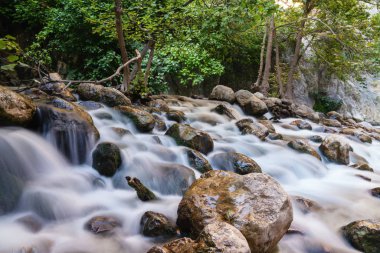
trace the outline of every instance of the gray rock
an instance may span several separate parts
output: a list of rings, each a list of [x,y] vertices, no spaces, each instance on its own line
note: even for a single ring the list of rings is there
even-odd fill
[[[355,221],[345,226],[341,230],[343,235],[350,243],[353,247],[365,253],[376,253],[380,252],[380,222],[375,220],[363,220],[359,221]]]
[[[328,135],[323,141],[319,148],[324,155],[331,161],[336,163],[348,165],[349,163],[349,153],[352,148],[344,140],[339,137],[341,136],[333,135]]]
[[[156,122],[154,116],[151,114],[143,110],[138,109],[130,106],[118,106],[113,108],[117,110],[120,112],[124,115],[130,118],[134,123],[137,129],[142,132],[148,132],[152,131],[155,126]]]
[[[251,173],[260,173],[262,172],[261,168],[254,160],[247,156],[243,154],[234,152],[228,152],[224,153],[221,153],[217,154],[212,157],[213,165],[214,163],[216,169],[231,171],[241,175],[245,175]]]
[[[107,87],[101,86],[103,85],[98,85],[91,83],[81,83],[78,87],[77,91],[79,95],[82,100],[89,100],[102,103],[106,105],[111,107],[118,106],[126,106],[131,105],[131,101],[124,94],[117,90],[113,88]]]
[[[233,103],[235,100],[235,95],[234,91],[230,88],[226,86],[220,85],[218,85],[214,87],[209,97],[209,99],[214,100],[227,101],[225,102]]]
[[[174,236],[177,234],[175,224],[174,224],[164,215],[159,213],[148,211],[149,212],[145,212],[140,221],[141,231],[141,232],[144,236],[153,237],[159,237],[157,236],[166,237]]]

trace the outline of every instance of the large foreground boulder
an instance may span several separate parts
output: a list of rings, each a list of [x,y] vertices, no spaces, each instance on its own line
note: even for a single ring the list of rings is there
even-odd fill
[[[205,227],[210,224],[225,221],[237,228],[244,236],[248,242],[252,252],[268,252],[275,247],[275,246],[289,228],[293,218],[291,202],[287,194],[275,180],[266,174],[258,173],[253,173],[242,176],[232,172],[220,171],[212,171],[206,173],[189,188],[179,205],[177,223],[182,233],[188,234],[193,238],[197,238]]]
[[[20,126],[25,126],[30,124],[36,111],[36,107],[33,102],[29,99],[23,96],[4,87],[0,86],[0,126],[9,126],[13,125]]]
[[[246,114],[253,116],[261,116],[268,112],[268,109],[265,103],[260,99],[255,96],[250,92],[246,90],[241,90],[235,93],[235,95],[236,99],[238,103],[242,108]]]
[[[233,103],[235,100],[235,94],[233,90],[229,87],[221,85],[218,85],[214,87],[209,97],[209,99],[214,100],[227,101],[225,102]]]
[[[131,102],[124,94],[117,90],[113,88],[107,87],[101,86],[103,85],[98,85],[91,83],[81,83],[78,87],[77,91],[79,95],[82,100],[89,100],[99,102],[111,107],[117,106],[130,105],[131,105]]]
[[[92,154],[92,165],[99,173],[100,174],[108,177],[112,177],[120,166],[122,161],[121,158],[121,153],[119,147],[115,144],[107,142],[103,143],[100,143],[96,148]]]
[[[209,134],[203,131],[194,128],[188,125],[180,124],[174,124],[169,128],[165,134],[174,138],[177,144],[189,147],[205,154],[207,154],[213,150],[214,144],[212,139]]]
[[[228,152],[224,153],[220,153],[213,156],[212,160],[215,167],[217,169],[228,171],[231,171],[241,175],[245,175],[251,173],[260,173],[262,172],[261,168],[254,160],[247,156],[243,154],[234,152]]]
[[[216,222],[206,226],[196,241],[189,238],[183,238],[167,243],[160,247],[155,247],[148,251],[148,253],[215,253],[219,252],[224,253],[250,253],[251,251],[248,244],[246,240],[239,230],[229,224],[225,222]]]
[[[328,135],[323,141],[319,148],[320,148],[321,151],[330,161],[335,162],[341,164],[348,165],[349,163],[349,153],[351,149],[350,145],[337,135]]]
[[[380,221],[370,220],[363,220],[361,221],[355,221],[343,227],[341,231],[342,231],[343,235],[350,243],[353,247],[365,253],[376,253],[380,252]]]
[[[130,118],[134,123],[137,129],[142,132],[148,132],[152,131],[155,126],[156,122],[156,121],[153,115],[143,110],[138,109],[130,106],[119,106],[114,108],[119,111],[124,115]]]

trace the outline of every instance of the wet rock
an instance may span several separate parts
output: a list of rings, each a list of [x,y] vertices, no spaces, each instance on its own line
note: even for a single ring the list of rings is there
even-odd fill
[[[113,88],[107,87],[101,86],[103,85],[98,85],[91,83],[81,83],[78,87],[77,91],[79,95],[82,100],[89,100],[102,103],[106,105],[111,107],[118,106],[126,106],[131,105],[131,101],[124,94],[117,90]]]
[[[95,234],[102,235],[112,235],[118,227],[121,227],[122,225],[121,221],[114,217],[106,216],[96,216],[87,221],[85,225],[85,229]]]
[[[147,253],[197,253],[195,252],[196,242],[189,238],[184,237],[186,238],[181,238],[167,243],[160,247],[156,246],[150,249]]]
[[[155,119],[156,123],[155,125],[155,129],[157,129],[159,131],[166,131],[167,129],[167,127],[165,121],[162,119],[157,115],[153,114],[153,116]]]
[[[36,233],[41,230],[43,226],[43,222],[42,221],[39,217],[33,214],[29,214],[31,215],[27,215],[19,218],[15,221],[21,224],[30,231]]]
[[[368,164],[369,163],[363,163],[359,164],[356,164],[350,165],[350,167],[363,171],[375,172],[374,171]]]
[[[342,125],[338,120],[332,119],[321,119],[321,123],[326,126],[333,127],[342,127]]]
[[[297,139],[299,140],[293,140],[288,143],[288,146],[293,149],[302,153],[309,154],[320,160],[321,160],[321,158],[317,151],[312,148],[305,140]]]
[[[340,121],[340,122],[343,121],[344,117],[342,115],[335,111],[331,111],[327,113],[327,117],[330,119],[334,119]]]
[[[4,87],[0,86],[0,126],[9,126],[13,125],[20,126],[26,126],[30,124],[36,111],[36,107],[34,103],[28,98],[24,96],[10,90]]]
[[[242,176],[232,172],[222,171],[211,171],[206,173],[191,186],[184,196],[179,205],[177,223],[182,233],[189,234],[194,238],[200,235],[203,229],[208,225],[220,221],[229,223],[240,231],[246,239],[252,252],[267,252],[272,249],[287,231],[292,221],[292,209],[289,197],[277,182],[268,175],[261,173],[253,173]]]
[[[23,191],[24,185],[24,180],[16,175],[10,174],[13,172],[9,172],[0,167],[1,174],[0,179],[0,215],[11,211],[15,208],[18,203]]]
[[[78,103],[80,106],[89,111],[94,110],[96,110],[104,107],[103,105],[97,102],[91,101],[82,101]]]
[[[43,83],[40,87],[41,90],[50,95],[62,98],[63,99],[71,102],[75,102],[77,100],[75,97],[66,86],[66,84],[62,82],[61,83],[62,80],[61,76],[57,73],[49,73],[49,80],[45,83]]]
[[[303,105],[291,104],[289,109],[290,113],[291,114],[299,117],[306,118],[312,121],[313,122],[317,123],[320,121],[320,117],[318,113],[317,113],[311,108],[305,105]],[[284,104],[284,102],[286,101],[282,100]]]
[[[358,134],[357,136],[360,141],[364,143],[372,143],[372,139],[369,135],[363,134]]]
[[[227,101],[225,102],[233,103],[235,100],[235,95],[234,91],[230,88],[226,86],[220,85],[218,85],[214,87],[209,97],[209,99],[214,100]]]
[[[214,163],[216,169],[231,171],[241,175],[245,175],[251,173],[260,173],[262,172],[261,168],[254,160],[247,156],[243,154],[234,152],[228,152],[224,153],[221,153],[217,154],[212,157],[213,165]]]
[[[356,135],[357,130],[353,128],[344,128],[339,132],[342,134],[354,136]]]
[[[373,197],[380,198],[380,187],[375,188],[371,189],[371,194]]]
[[[121,158],[121,153],[119,147],[115,144],[107,142],[106,142],[98,144],[92,155],[92,165],[99,173],[100,174],[108,177],[112,177],[116,172],[120,166],[122,161]]]
[[[181,111],[175,110],[171,110],[169,111],[168,111],[166,115],[169,120],[176,121],[177,123],[181,123],[186,120],[185,113]]]
[[[355,221],[345,226],[341,230],[343,235],[350,243],[353,247],[365,253],[376,253],[380,252],[380,222],[373,220],[363,220],[359,221]]]
[[[114,117],[110,114],[106,112],[99,112],[93,115],[95,116],[95,117],[102,120],[112,120],[113,118]]]
[[[283,140],[283,136],[281,134],[277,133],[272,133],[268,135],[268,138],[271,140]]]
[[[157,99],[150,101],[148,104],[149,107],[156,108],[160,110],[160,111],[167,112],[169,111],[169,107],[165,101],[161,99]]]
[[[364,180],[368,182],[371,182],[372,180],[372,179],[366,176],[358,174],[355,175],[355,176]]]
[[[201,152],[204,154],[207,154],[213,150],[214,144],[212,138],[206,132],[190,127],[192,126],[177,123],[173,125],[169,128],[165,134],[172,137],[178,145],[183,145]]]
[[[219,105],[210,111],[214,112],[218,113],[218,114],[227,116],[230,119],[236,119],[236,118],[233,114],[232,110],[223,104],[221,104]]]
[[[268,129],[269,133],[275,133],[276,131],[273,125],[270,120],[259,120],[258,122],[264,126]]]
[[[124,115],[130,118],[134,123],[137,129],[142,132],[148,132],[152,131],[155,126],[156,121],[153,115],[147,112],[133,107],[127,106],[118,106],[113,109],[115,109],[119,111]]]
[[[339,136],[335,135],[328,135],[323,141],[319,148],[324,155],[331,161],[336,163],[348,165],[349,163],[349,153],[352,148],[342,139]]]
[[[266,98],[263,94],[259,92],[255,92],[253,95],[260,99],[261,99],[261,100]]]
[[[323,142],[323,138],[321,136],[315,135],[313,136],[312,137],[311,135],[310,140],[316,143],[322,143]]]
[[[292,198],[293,202],[298,209],[305,214],[308,213],[318,211],[322,209],[320,205],[314,201],[311,200],[303,197],[297,196],[292,196]]]
[[[159,237],[157,236],[168,237],[173,236],[177,234],[175,225],[164,215],[159,213],[148,211],[149,212],[145,212],[140,221],[141,232],[144,236],[153,237]]]
[[[269,135],[269,130],[263,125],[250,119],[243,119],[236,122],[236,125],[242,133],[244,135],[251,134],[256,136],[260,139],[265,141],[265,137]]]
[[[212,168],[210,164],[206,158],[199,152],[195,150],[191,149],[187,149],[186,152],[187,156],[190,166],[200,172],[200,173],[204,173],[212,170]]]
[[[123,128],[113,127],[112,128],[112,129],[115,133],[121,137],[125,135],[132,135],[132,133],[128,130]]]
[[[298,127],[299,129],[303,130],[307,129],[305,130],[312,130],[312,126],[310,124],[305,121],[301,120],[296,120],[292,122],[291,121],[290,125],[293,125]]]
[[[242,108],[245,113],[251,116],[261,116],[268,112],[268,109],[265,103],[250,92],[245,90],[241,90],[235,93],[236,99],[238,103]]]
[[[143,185],[139,179],[127,176],[126,179],[128,183],[129,186],[133,188],[136,192],[139,199],[143,201],[147,201],[156,200],[157,198],[154,193],[150,190],[144,185]]]

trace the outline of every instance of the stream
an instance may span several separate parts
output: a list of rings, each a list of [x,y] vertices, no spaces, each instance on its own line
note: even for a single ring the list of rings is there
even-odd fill
[[[145,253],[158,241],[140,235],[140,217],[147,211],[153,211],[165,214],[170,219],[176,219],[182,184],[181,180],[191,181],[191,177],[187,175],[183,166],[190,167],[186,156],[184,147],[178,146],[172,138],[165,136],[165,132],[154,130],[151,134],[140,133],[134,126],[131,120],[108,107],[89,111],[100,134],[100,142],[113,142],[121,148],[123,161],[120,169],[114,177],[108,178],[99,175],[97,171],[91,167],[91,150],[87,151],[86,157],[78,157],[76,136],[66,140],[70,151],[70,159],[66,159],[57,148],[56,141],[47,126],[42,136],[21,128],[0,128],[0,165],[7,171],[14,170],[24,183],[22,195],[14,211],[0,216],[0,253],[105,253]],[[183,111],[187,118],[185,123],[209,133],[214,140],[214,150],[206,156],[213,166],[212,157],[218,153],[228,151],[240,152],[254,159],[261,167],[263,171],[276,179],[290,196],[300,196],[318,203],[319,209],[312,212],[305,212],[293,204],[294,220],[291,227],[296,233],[288,233],[279,243],[278,253],[288,253],[357,252],[339,235],[339,228],[355,220],[368,219],[380,219],[380,200],[371,196],[369,190],[380,186],[380,142],[374,140],[372,144],[364,143],[345,137],[357,155],[365,159],[376,173],[361,171],[346,166],[331,163],[322,155],[322,162],[310,155],[299,153],[287,147],[286,142],[279,140],[269,140],[263,142],[253,135],[242,135],[235,124],[238,119],[247,118],[257,119],[245,115],[237,105],[232,106],[236,121],[210,111],[219,103],[211,101],[186,98],[167,102],[171,109]],[[84,228],[86,222],[96,215],[110,215],[118,218],[123,223],[116,234],[109,237],[103,237],[92,234]],[[322,126],[309,121],[314,130],[295,130],[284,127],[295,119],[289,118],[273,124],[277,133],[293,138],[308,138],[314,135],[327,136]],[[138,199],[134,190],[128,186],[125,176],[137,177],[159,197],[157,201],[143,202]],[[10,177],[0,178],[2,196],[13,193],[14,185],[19,183]],[[132,134],[120,136],[112,128],[121,128],[129,130]],[[167,126],[176,123],[161,116]],[[351,152],[350,160],[354,163],[359,158]],[[309,141],[317,152],[320,144]],[[370,182],[357,175],[372,178]],[[78,166],[81,159],[87,162]],[[200,176],[199,172],[194,170],[196,177]],[[175,168],[185,172],[177,173]]]

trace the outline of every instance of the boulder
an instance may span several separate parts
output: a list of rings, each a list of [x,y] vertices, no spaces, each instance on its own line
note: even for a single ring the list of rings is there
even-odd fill
[[[122,161],[121,157],[121,153],[119,147],[115,144],[107,142],[105,142],[97,145],[96,149],[93,151],[92,156],[92,165],[99,173],[100,174],[104,176],[111,177],[114,175],[120,166]]]
[[[328,135],[323,141],[319,148],[324,155],[331,161],[334,162],[341,164],[348,165],[349,163],[349,153],[352,149],[348,143],[347,143],[337,135]]]
[[[166,237],[174,236],[177,234],[175,225],[164,215],[162,214],[150,211],[146,211],[143,215],[140,221],[141,232],[144,236],[151,237],[159,237],[157,236]]]
[[[272,133],[268,135],[268,138],[271,140],[283,140],[284,137],[280,134],[278,133]]]
[[[98,85],[91,83],[81,83],[78,87],[77,91],[79,95],[82,100],[89,100],[102,103],[106,105],[111,107],[118,106],[126,106],[131,105],[131,101],[124,94],[117,90],[113,88],[107,87],[101,86],[103,85]]]
[[[217,154],[212,157],[213,165],[214,163],[216,169],[224,170],[227,171],[231,171],[241,175],[245,175],[251,173],[260,173],[262,172],[261,168],[254,160],[247,156],[243,154],[234,152],[228,152],[224,153],[221,153]]]
[[[49,73],[49,80],[46,82],[41,84],[40,89],[46,93],[53,96],[59,97],[67,101],[74,102],[78,100],[75,97],[66,86],[68,86],[66,84],[62,82],[62,80],[61,76],[57,73]]]
[[[213,170],[210,164],[206,158],[199,152],[195,150],[191,149],[187,149],[186,152],[186,153],[190,166],[201,173],[205,173],[205,172]]]
[[[317,113],[311,108],[305,105],[303,105],[291,104],[289,108],[290,114],[303,118],[306,118],[316,123],[318,123],[320,120],[319,114]],[[286,102],[283,100],[282,99],[283,103],[292,103],[289,101],[290,102]]]
[[[165,121],[159,116],[155,114],[153,114],[153,116],[155,119],[156,124],[155,125],[155,129],[157,129],[159,131],[166,131],[167,129],[167,127]]]
[[[102,235],[112,235],[115,231],[118,228],[122,226],[122,225],[121,221],[114,217],[106,216],[96,216],[87,221],[85,225],[85,229],[95,234]]]
[[[130,106],[118,106],[113,108],[117,110],[120,112],[124,115],[130,118],[133,122],[138,130],[142,132],[148,132],[152,131],[155,126],[156,121],[153,115],[143,110],[138,109]]]
[[[278,242],[289,228],[293,218],[292,207],[289,197],[279,184],[274,179],[267,175],[262,173],[253,173],[242,176],[232,172],[222,171],[211,171],[202,175],[202,177],[192,184],[181,201],[178,208],[178,216],[177,223],[182,233],[189,234],[194,238],[198,237],[207,225],[219,222],[226,222],[238,229],[243,234],[247,241],[252,252],[268,252],[275,247]]]
[[[326,126],[333,127],[342,127],[342,125],[338,120],[332,119],[327,119],[323,118],[325,119],[321,119],[321,123]]]
[[[172,110],[168,111],[166,115],[169,121],[170,120],[178,122],[176,123],[181,123],[186,120],[185,113],[181,111],[175,110]]]
[[[26,126],[30,124],[36,111],[36,107],[34,103],[28,98],[24,96],[10,90],[4,87],[0,86],[0,126],[10,126],[14,125],[19,126]]]
[[[309,138],[309,139],[314,142],[317,143],[322,143],[323,142],[323,138],[322,137],[317,135],[314,135]]]
[[[360,134],[357,134],[357,136],[360,141],[364,143],[372,143],[372,138],[368,135],[362,133],[358,133]]]
[[[234,91],[230,88],[226,86],[220,85],[218,85],[214,87],[209,97],[210,100],[216,100],[225,101],[231,103],[233,103],[235,100],[235,95]]]
[[[169,111],[169,107],[166,102],[162,99],[157,99],[150,101],[148,104],[149,107],[156,108],[160,110],[160,111],[167,112]]]
[[[228,108],[226,105],[222,104],[221,104],[217,106],[213,109],[210,111],[217,113],[221,115],[224,115],[228,117],[228,118],[233,120],[237,118],[233,115],[232,109]]]
[[[276,131],[271,121],[269,120],[258,120],[258,123],[263,125],[264,126],[268,129],[269,133],[275,133]]]
[[[365,253],[376,253],[380,252],[380,221],[372,220],[362,220],[360,221],[355,221],[345,226],[341,230],[343,235],[348,242],[356,249],[361,251]]]
[[[261,140],[265,140],[265,137],[269,135],[269,131],[267,127],[264,126],[264,125],[257,122],[255,122],[251,119],[243,119],[236,122],[236,125],[242,133],[244,135],[252,134],[259,138]]]
[[[310,124],[305,121],[301,120],[296,120],[292,122],[291,121],[290,125],[293,125],[298,127],[299,129],[303,130],[307,129],[305,130],[312,130],[312,126]]]
[[[250,92],[245,90],[241,90],[235,93],[236,99],[238,103],[242,108],[245,113],[251,116],[261,116],[268,112],[268,109],[265,103]]]
[[[196,253],[195,251],[196,243],[194,240],[184,237],[186,238],[181,238],[170,242],[165,244],[162,246],[156,246],[150,249],[147,253]]]
[[[169,128],[165,134],[172,137],[178,145],[182,145],[196,150],[204,154],[207,154],[213,150],[214,144],[212,139],[209,134],[203,131],[193,128],[189,125],[180,124],[176,123]]]
[[[320,155],[304,140],[298,139],[297,140],[293,140],[288,143],[288,146],[293,149],[302,153],[309,154],[320,160],[322,160],[321,159]]]

